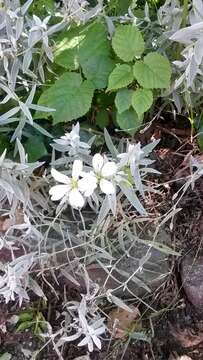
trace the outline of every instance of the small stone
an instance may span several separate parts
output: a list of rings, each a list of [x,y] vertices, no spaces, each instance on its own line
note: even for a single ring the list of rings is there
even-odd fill
[[[203,314],[203,256],[198,257],[200,258],[194,259],[196,258],[191,256],[187,256],[183,259],[181,269],[181,278],[184,290],[187,297],[190,302],[195,308],[196,311]]]
[[[115,290],[113,294],[123,298],[134,295],[139,297],[144,295],[147,292],[155,291],[166,279],[169,273],[168,256],[164,253],[152,247],[150,250],[148,246],[138,242],[137,241],[127,254],[118,254],[115,263],[117,264],[115,269],[109,274],[97,264],[93,264],[87,267],[88,273],[92,281],[97,282],[101,287],[105,287],[106,290],[110,289]],[[163,229],[156,238],[156,242],[162,244],[170,242],[170,235],[166,232]],[[140,260],[149,252],[150,257],[139,271]],[[120,285],[125,283],[127,280],[127,286],[123,288],[124,287]]]

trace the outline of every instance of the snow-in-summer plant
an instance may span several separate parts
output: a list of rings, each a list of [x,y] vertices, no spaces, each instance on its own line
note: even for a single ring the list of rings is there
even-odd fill
[[[104,335],[106,328],[105,323],[104,325],[105,318],[101,316],[97,309],[95,305],[95,301],[94,297],[87,299],[87,295],[82,297],[82,300],[79,302],[70,302],[66,304],[65,309],[64,315],[66,315],[66,312],[69,312],[73,320],[68,323],[64,320],[63,325],[61,330],[60,338],[56,344],[56,347],[60,348],[64,343],[74,341],[80,339],[78,346],[87,346],[89,351],[92,352],[95,346],[99,349],[101,349],[101,341],[100,339],[101,335]],[[69,335],[70,332],[73,332],[73,334]]]
[[[82,141],[77,137],[78,158],[76,160],[76,149],[75,142],[72,141],[74,152],[70,150],[71,143],[70,139],[77,130],[77,136],[79,136],[79,124],[75,125],[70,134],[67,133],[58,140],[54,142],[53,147],[56,148],[55,144],[60,145],[60,150],[63,154],[67,152],[67,160],[72,173],[71,177],[67,176],[65,172],[52,168],[51,173],[53,177],[58,184],[52,187],[49,192],[53,201],[60,201],[59,208],[62,208],[68,204],[77,209],[81,209],[87,204],[94,209],[100,208],[98,219],[100,223],[110,211],[116,216],[117,208],[117,196],[124,195],[140,214],[146,214],[146,210],[136,194],[140,194],[144,200],[145,192],[154,191],[145,184],[145,178],[148,173],[159,174],[156,170],[149,166],[154,162],[147,158],[159,141],[155,141],[145,147],[141,147],[140,143],[135,145],[129,143],[126,149],[122,153],[118,153],[111,140],[109,135],[106,130],[106,139],[113,153],[109,156],[98,153],[86,155],[86,161],[83,156],[83,163],[80,157],[80,144],[83,144],[82,148],[86,150]],[[70,154],[72,154],[72,165],[70,162]],[[61,164],[56,162],[56,166]]]
[[[198,94],[202,91],[203,57],[203,42],[202,38],[203,30],[203,4],[201,0],[193,0],[190,7],[186,2],[184,8],[179,1],[173,0],[167,0],[163,6],[159,9],[158,14],[161,26],[165,29],[165,35],[171,42],[178,43],[179,47],[175,47],[180,51],[174,51],[175,56],[178,56],[178,60],[174,58],[173,64],[175,65],[175,81],[172,87],[177,110],[181,112],[181,108],[184,102],[187,109],[194,107],[199,98]],[[195,96],[190,95],[194,92]]]
[[[55,42],[53,38],[57,32],[61,31],[68,26],[71,22],[75,21],[84,23],[93,17],[98,15],[102,8],[102,1],[94,8],[89,7],[89,3],[85,1],[64,1],[64,6],[60,7],[56,6],[55,13],[49,14],[43,19],[36,15],[29,12],[34,0],[28,0],[22,5],[20,0],[11,1],[5,0],[0,9],[0,102],[1,106],[0,119],[0,126],[8,125],[13,133],[11,141],[18,139],[21,140],[22,136],[30,125],[45,136],[52,137],[43,127],[34,121],[34,113],[37,111],[41,113],[55,111],[56,108],[37,105],[37,94],[51,73],[51,67],[54,60],[54,52]],[[16,152],[18,147],[15,147]]]
[[[31,278],[28,271],[32,268],[35,261],[35,254],[30,253],[30,254],[23,255],[18,257],[4,266],[1,265],[1,270],[4,274],[0,276],[0,297],[3,297],[6,303],[16,300],[18,301],[20,307],[24,301],[29,301],[29,297],[28,290],[33,290],[36,294],[40,296],[44,296],[42,291],[36,282]]]

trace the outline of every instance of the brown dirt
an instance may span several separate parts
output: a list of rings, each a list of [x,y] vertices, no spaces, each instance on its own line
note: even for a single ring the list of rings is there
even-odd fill
[[[145,308],[137,304],[143,317],[143,323],[149,334],[154,333],[151,344],[133,340],[128,343],[120,339],[114,341],[109,345],[108,339],[104,340],[102,351],[96,351],[90,355],[90,360],[169,360],[172,355],[175,359],[182,355],[187,355],[193,360],[203,360],[203,321],[192,307],[184,293],[180,278],[180,268],[181,258],[177,259],[170,257],[172,272],[164,285],[146,300],[158,311],[155,317]],[[172,203],[172,196],[183,183],[180,179],[187,175],[187,154],[197,155],[198,151],[196,144],[191,141],[189,128],[182,127],[171,121],[165,123],[158,121],[141,137],[142,142],[147,142],[151,136],[162,138],[159,148],[155,153],[157,167],[162,172],[161,181],[165,182],[170,181],[169,185],[166,189],[166,198],[163,207],[170,207]],[[183,257],[190,252],[196,256],[203,253],[203,245],[201,239],[203,228],[202,204],[203,200],[203,180],[196,185],[194,190],[189,189],[181,201],[182,210],[175,218],[172,234],[172,243],[176,249],[181,250]],[[6,334],[0,333],[0,354],[6,351],[12,353],[12,360],[21,360],[25,359],[19,349],[19,344],[27,338],[33,350],[43,344],[38,341],[30,334],[19,334],[15,338],[14,334]],[[78,349],[75,344],[68,344],[64,350],[64,359],[73,360],[79,356],[87,354],[85,349]],[[54,360],[59,358],[49,346],[36,358],[40,360],[50,359]],[[50,295],[51,316],[50,320],[53,326],[57,328],[57,322],[55,322],[55,313],[59,304],[51,302],[54,296]],[[67,290],[71,299],[78,297],[78,293],[71,293]],[[47,311],[44,316],[49,316]],[[172,184],[171,180],[177,180]]]

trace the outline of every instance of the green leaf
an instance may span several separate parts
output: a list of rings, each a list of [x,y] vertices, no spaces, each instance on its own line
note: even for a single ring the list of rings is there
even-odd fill
[[[38,103],[39,105],[48,106],[57,110],[51,113],[43,113],[47,116],[52,115],[54,120],[54,124],[61,122],[66,122],[71,121],[85,115],[88,111],[90,109],[94,92],[94,87],[91,81],[87,80],[83,81],[81,75],[76,73],[64,73],[49,89],[44,91],[39,99]],[[39,111],[35,117],[39,118],[43,116]]]
[[[132,105],[134,109],[138,115],[139,119],[147,110],[149,110],[153,102],[153,94],[151,90],[147,89],[137,89],[137,90],[133,92],[132,99]]]
[[[19,322],[22,322],[29,321],[33,320],[33,316],[34,316],[33,312],[29,311],[31,312],[24,312],[20,313],[18,317],[19,317]]]
[[[128,62],[133,60],[136,56],[140,56],[143,53],[144,49],[144,41],[142,35],[138,29],[133,25],[119,25],[116,29],[115,34],[113,37],[112,42],[112,46],[116,54],[124,61]]]
[[[109,76],[113,69],[115,65],[114,61],[112,60],[108,57],[102,55],[100,56],[96,56],[90,57],[87,61],[83,63],[82,68],[84,74],[87,79],[92,81],[96,89],[100,89],[108,87],[107,86]]]
[[[167,88],[170,86],[171,70],[170,64],[168,60],[168,59],[157,53],[150,53],[144,57],[144,61],[138,61],[138,62],[134,64],[133,70],[135,78],[142,87],[150,89],[157,88]]]
[[[202,150],[203,152],[203,113],[202,113],[194,119],[194,124],[195,128],[197,131],[197,136],[198,144],[201,152]]]
[[[107,31],[105,25],[101,23],[95,22],[89,25],[73,28],[63,32],[57,37],[55,49],[55,63],[66,68],[70,70],[75,70],[79,68],[79,65],[87,67],[86,63],[95,63],[99,57],[104,57],[108,58],[110,55],[110,44],[107,38]],[[95,33],[96,35],[96,42],[95,39]]]
[[[42,157],[48,154],[47,150],[44,144],[42,137],[37,135],[32,135],[27,141],[24,146],[27,154],[28,154],[28,158],[30,162],[34,162],[38,160]]]
[[[16,332],[26,331],[24,330],[31,328],[33,325],[33,321],[29,322],[31,321],[27,321],[20,323],[21,324],[17,327]]]
[[[8,136],[4,134],[0,134],[0,154],[2,154],[5,149],[10,150],[11,146],[11,144],[9,140],[9,137]]]
[[[57,37],[54,55],[54,59],[55,63],[69,70],[75,70],[79,68],[79,62],[78,47],[81,41],[84,39],[85,35],[79,35],[79,28],[73,28],[73,29],[66,31],[64,31]]]
[[[103,130],[103,129],[109,125],[109,114],[107,110],[106,109],[102,109],[100,110],[99,110],[96,116],[96,124],[99,128]]]
[[[78,49],[79,53],[79,59],[81,66],[94,57],[105,56],[107,56],[106,57],[110,55],[110,43],[107,37],[108,35],[106,26],[102,23],[99,23],[95,22],[85,27],[85,29],[80,32],[80,36],[84,36],[83,39],[79,45]]]
[[[29,14],[33,14],[38,16],[42,18],[46,17],[48,13],[51,14],[49,13],[53,14],[55,9],[55,5],[54,0],[45,0],[47,1],[41,0],[34,0],[32,4],[31,5],[28,10]],[[25,2],[24,0],[23,4]]]
[[[140,341],[144,341],[149,343],[150,345],[151,343],[151,337],[144,332],[134,332],[130,334],[130,338],[133,339]]]
[[[132,101],[132,98],[133,90],[126,89],[122,89],[118,91],[115,98],[115,104],[119,114],[129,109],[131,105]]]
[[[0,360],[11,360],[12,359],[12,355],[9,353],[7,352],[1,355],[0,356]]]
[[[110,75],[109,77],[108,88],[107,90],[115,90],[124,87],[128,86],[133,80],[133,74],[131,65],[123,64],[122,65],[118,64],[114,69]]]
[[[137,131],[142,123],[143,118],[138,118],[138,115],[132,108],[120,114],[118,112],[117,117],[117,122],[121,129],[128,133],[133,134]]]

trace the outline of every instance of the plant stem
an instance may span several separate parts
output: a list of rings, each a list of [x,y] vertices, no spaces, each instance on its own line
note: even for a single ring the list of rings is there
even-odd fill
[[[184,28],[187,24],[188,10],[189,0],[183,0],[183,12],[182,16],[181,27]]]

